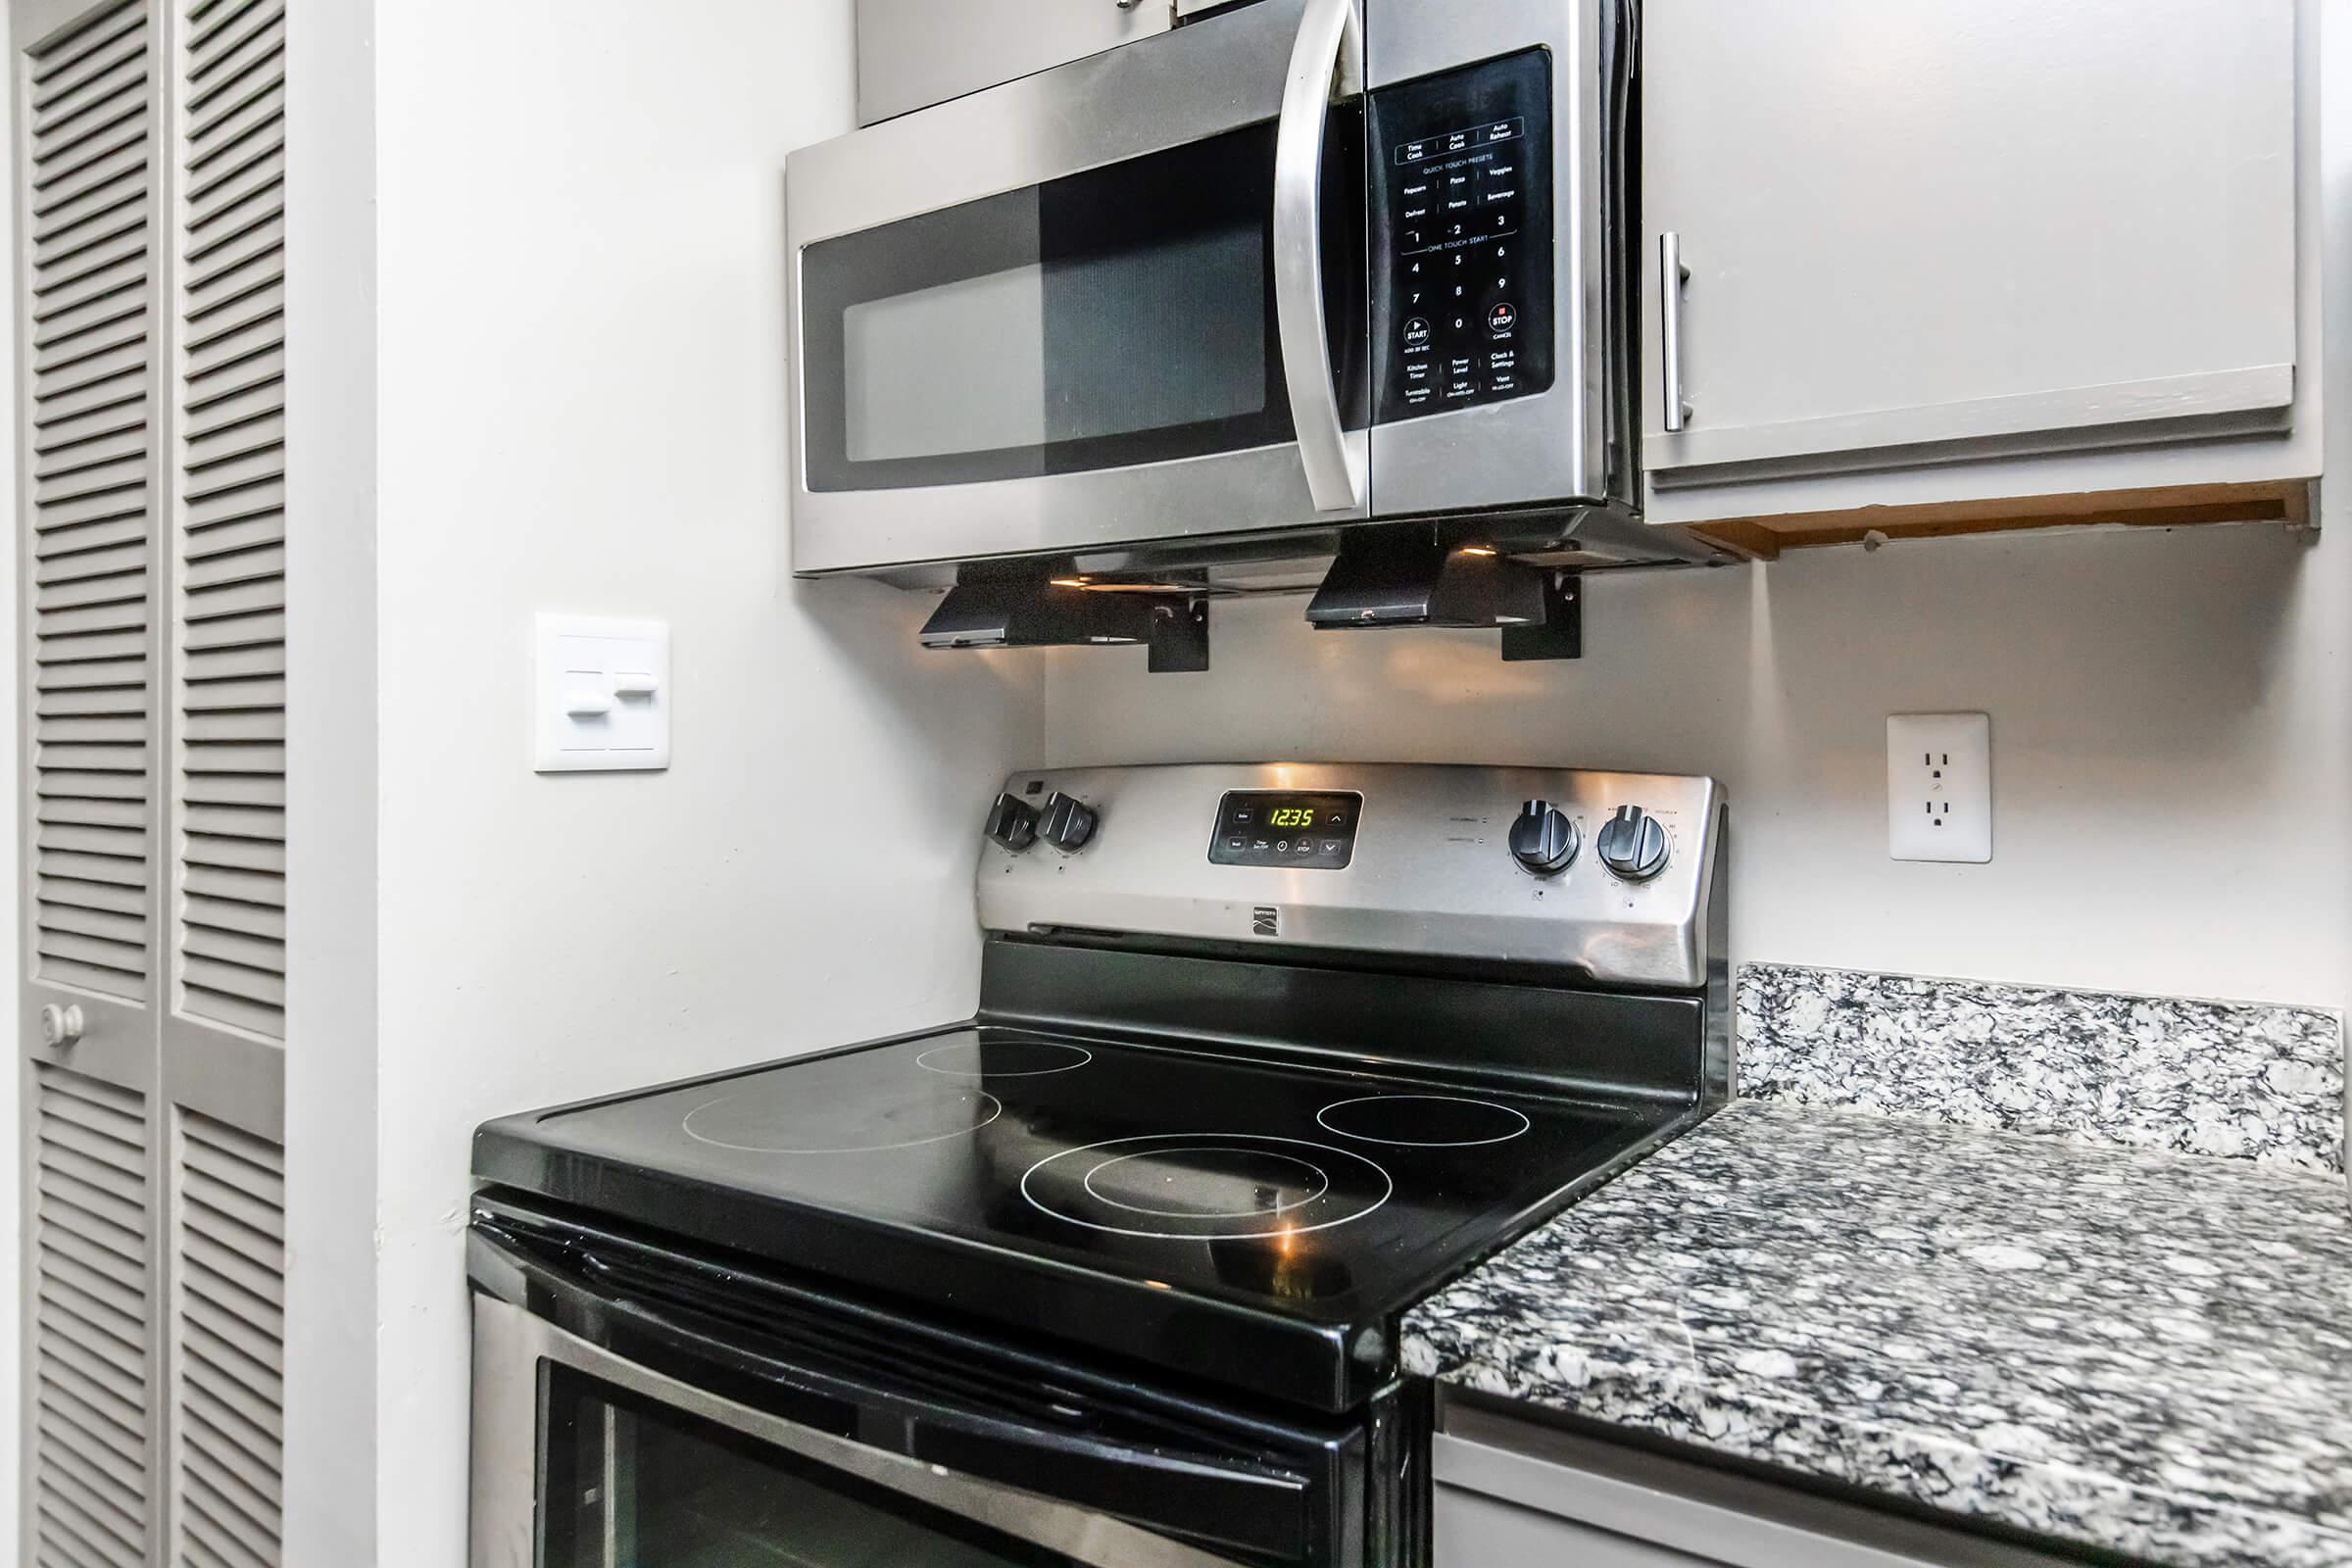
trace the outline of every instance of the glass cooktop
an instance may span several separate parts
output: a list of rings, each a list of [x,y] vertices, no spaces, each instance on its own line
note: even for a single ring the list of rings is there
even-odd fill
[[[1005,1283],[1024,1268],[1065,1281],[1081,1275],[1345,1330],[1400,1311],[1556,1206],[1570,1190],[1690,1108],[1662,1099],[1577,1100],[1225,1052],[967,1027],[491,1124],[477,1142],[476,1172],[487,1179],[774,1259],[1019,1319],[1048,1311],[1049,1297]]]

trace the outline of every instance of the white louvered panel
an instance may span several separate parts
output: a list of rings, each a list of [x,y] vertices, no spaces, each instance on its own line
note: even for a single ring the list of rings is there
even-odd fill
[[[172,1562],[175,1568],[272,1568],[280,1562],[284,1271],[283,1157],[278,1146],[185,1108],[179,1114],[177,1203],[174,1236],[174,1500]]]
[[[177,948],[182,1012],[274,1038],[284,1035],[284,791],[283,0],[205,0],[188,8],[184,40],[181,424],[179,766],[180,892]]]
[[[45,1063],[34,1064],[34,1134],[31,1412],[34,1440],[31,1548],[37,1568],[136,1568],[147,1562],[149,1389],[149,1239],[145,1102],[139,1094]]]
[[[95,10],[81,26],[34,55],[29,75],[28,202],[32,247],[30,286],[33,638],[34,958],[38,978],[134,1000],[145,997],[150,969],[149,742],[150,454],[150,39],[145,6],[135,1]]]

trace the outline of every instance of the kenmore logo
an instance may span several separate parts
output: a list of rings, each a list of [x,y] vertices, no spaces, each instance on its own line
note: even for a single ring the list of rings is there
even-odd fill
[[[1252,931],[1255,936],[1272,938],[1279,936],[1279,912],[1276,906],[1255,906],[1252,915]]]

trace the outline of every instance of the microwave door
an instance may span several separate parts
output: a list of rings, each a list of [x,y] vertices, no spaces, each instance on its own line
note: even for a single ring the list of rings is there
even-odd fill
[[[1362,30],[1353,0],[1261,0],[1254,5],[803,150],[789,160],[795,572],[860,570],[1338,522],[1365,517],[1371,339],[1365,295]]]
[[[1376,510],[1382,516],[1631,500],[1629,465],[1609,447],[1613,401],[1628,357],[1604,324],[1623,316],[1624,270],[1609,266],[1617,183],[1605,176],[1606,122],[1625,111],[1606,84],[1633,67],[1630,0],[1467,0],[1437,7],[1411,0],[1367,0],[1375,423],[1370,444]]]

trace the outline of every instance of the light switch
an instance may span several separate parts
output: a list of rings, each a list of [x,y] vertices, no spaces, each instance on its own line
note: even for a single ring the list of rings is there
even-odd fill
[[[669,630],[664,622],[543,614],[537,615],[534,719],[536,771],[657,770],[669,765]]]

